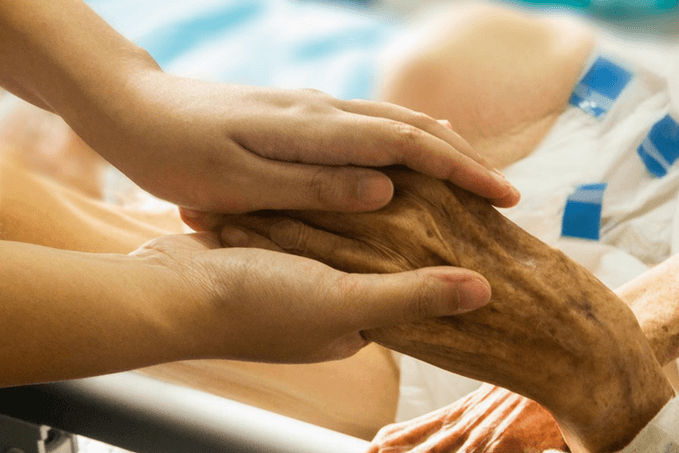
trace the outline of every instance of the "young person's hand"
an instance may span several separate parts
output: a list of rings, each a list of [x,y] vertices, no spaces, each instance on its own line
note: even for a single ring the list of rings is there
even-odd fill
[[[445,179],[491,200],[499,206],[510,206],[518,202],[518,194],[504,178],[490,169],[465,140],[441,123],[427,116],[391,104],[357,100],[343,101],[314,90],[281,90],[210,83],[170,76],[158,70],[149,70],[134,76],[135,96],[128,104],[128,108],[111,113],[104,111],[99,118],[78,132],[90,145],[147,191],[181,206],[204,211],[238,213],[264,209],[306,209],[344,211],[363,211],[379,209],[388,203],[393,194],[393,185],[387,176],[377,171],[378,167],[401,165],[438,178]]]
[[[281,90],[214,83],[182,78],[164,73],[149,54],[117,33],[80,0],[6,0],[0,6],[0,85],[24,99],[60,115],[86,143],[143,188],[157,196],[190,209],[234,214],[262,209],[315,209],[341,211],[370,211],[386,206],[393,194],[393,183],[383,174],[371,168],[401,164],[428,175],[449,180],[504,207],[518,203],[519,193],[486,163],[448,124],[395,105],[358,100],[344,101],[314,90]]]
[[[368,343],[359,332],[365,329],[460,313],[485,305],[490,297],[490,289],[486,281],[476,274],[467,270],[439,267],[388,275],[342,273],[313,260],[264,249],[222,248],[218,236],[210,233],[161,237],[146,244],[131,254],[150,269],[155,269],[154,285],[161,285],[166,293],[175,294],[174,300],[167,300],[168,307],[173,303],[177,314],[182,313],[183,336],[188,344],[199,345],[194,353],[198,356],[277,362],[311,362],[338,359],[350,356]],[[261,238],[261,243],[252,245],[275,249],[274,245]]]

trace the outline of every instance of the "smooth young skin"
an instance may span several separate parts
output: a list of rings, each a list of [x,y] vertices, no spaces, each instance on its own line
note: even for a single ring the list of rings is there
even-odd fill
[[[225,360],[194,360],[160,364],[139,371],[155,378],[207,392],[367,440],[372,439],[381,427],[393,422],[398,398],[398,371],[390,352],[374,344],[370,344],[351,357],[341,360],[308,364],[279,364]],[[82,252],[128,254],[155,237],[183,232],[182,223],[175,210],[156,212],[140,211],[102,202],[82,194],[82,181],[69,188],[55,183],[51,177],[35,174],[43,170],[11,164],[0,157],[0,239]],[[67,162],[77,161],[79,155],[69,145],[70,155],[51,148],[48,156],[60,155]],[[29,144],[22,149],[23,155],[36,156],[37,150],[32,150]],[[23,121],[33,138],[36,128],[28,121]]]
[[[435,177],[446,179],[506,207],[517,203],[518,195],[461,137],[430,117],[392,104],[363,101],[342,101],[313,90],[292,91],[218,84],[186,79],[165,74],[146,52],[120,36],[80,0],[5,0],[0,7],[0,85],[28,101],[59,114],[95,150],[150,193],[182,206],[205,211],[243,212],[267,208],[360,211],[377,209],[388,203],[394,191],[386,175],[364,168],[400,164]]]
[[[0,344],[0,363],[7,364],[0,375],[0,387],[76,378],[132,369],[158,363],[195,358],[215,358],[300,363],[339,359],[350,356],[368,343],[359,333],[363,329],[467,311],[489,300],[488,284],[469,271],[452,272],[446,268],[433,268],[385,276],[345,274],[315,261],[272,251],[222,248],[217,235],[210,233],[159,237],[129,255],[81,253],[9,241],[0,241],[2,313],[0,329],[8,334]]]

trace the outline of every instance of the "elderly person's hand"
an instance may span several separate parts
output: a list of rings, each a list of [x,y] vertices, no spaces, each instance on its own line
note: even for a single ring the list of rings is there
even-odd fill
[[[174,299],[164,302],[182,322],[181,336],[188,345],[198,345],[191,353],[195,357],[211,357],[276,362],[302,363],[339,359],[350,356],[368,343],[359,332],[365,329],[469,311],[486,303],[490,297],[488,284],[473,272],[439,267],[388,275],[347,274],[333,269],[316,261],[269,250],[222,248],[218,236],[212,233],[160,237],[151,241],[131,254],[152,276],[147,280],[155,287],[160,287]],[[261,238],[258,247],[276,249],[275,245]]]
[[[324,212],[276,213],[273,217],[262,214],[221,219],[270,237],[286,251],[317,259],[346,272],[396,272],[428,266],[451,265],[482,272],[493,289],[492,301],[485,307],[462,316],[433,319],[364,332],[365,338],[459,374],[498,385],[535,400],[553,414],[572,452],[609,453],[626,446],[674,394],[632,312],[617,296],[578,264],[525,232],[500,214],[485,201],[451,185],[405,170],[392,170],[388,173],[396,185],[396,196],[388,206],[377,212],[347,214]],[[230,243],[234,228],[224,228],[223,239]]]
[[[412,420],[387,426],[378,432],[367,453],[420,453],[441,452],[452,453],[456,452],[475,453],[539,453],[549,449],[568,450],[556,422],[546,410],[533,401],[496,386],[485,384],[482,387],[451,405]]]

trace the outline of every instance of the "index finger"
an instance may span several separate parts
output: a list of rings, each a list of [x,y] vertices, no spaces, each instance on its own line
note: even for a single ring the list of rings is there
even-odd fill
[[[355,100],[353,101],[340,101],[338,108],[357,116],[354,121],[349,122],[353,135],[362,138],[362,146],[357,145],[354,149],[365,149],[366,141],[372,140],[370,154],[356,153],[351,157],[354,165],[379,166],[401,164],[421,173],[451,182],[464,189],[491,200],[496,206],[507,207],[515,205],[520,199],[519,192],[460,136],[431,117],[394,104]]]

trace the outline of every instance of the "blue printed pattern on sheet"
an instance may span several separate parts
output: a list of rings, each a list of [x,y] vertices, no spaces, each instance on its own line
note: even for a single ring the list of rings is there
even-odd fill
[[[603,118],[607,112],[611,109],[615,101],[632,78],[631,72],[607,59],[599,57],[585,75],[576,86],[570,98],[570,104],[578,107],[588,113],[597,118]]]
[[[662,177],[666,175],[669,169],[679,157],[679,126],[670,115],[667,115],[654,125],[637,150],[638,154],[644,163],[649,172],[658,177]]]
[[[604,192],[607,185],[606,183],[599,183],[597,184],[581,185],[568,197],[564,213],[562,224],[562,236],[572,237],[593,240],[598,240],[600,236],[600,229],[602,206]]]

